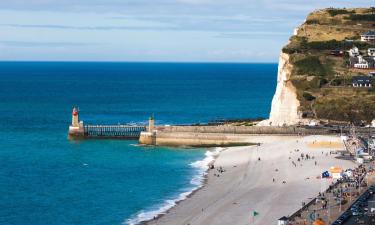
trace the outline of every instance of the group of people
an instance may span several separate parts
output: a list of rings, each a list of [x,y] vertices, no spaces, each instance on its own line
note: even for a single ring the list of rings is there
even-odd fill
[[[219,177],[221,176],[219,175],[223,173],[227,171],[224,169],[222,169],[224,168],[220,166],[220,167],[216,169],[218,173],[219,174],[214,173],[214,176]]]
[[[301,153],[300,157],[298,157],[297,161],[300,162],[303,160],[306,160],[315,159],[315,157],[308,154]],[[296,167],[297,167],[297,165],[293,160],[292,162],[293,166]],[[299,152],[299,149],[296,149],[295,152]],[[317,161],[313,162],[316,164],[314,165],[317,165]],[[291,157],[288,158],[291,159]],[[302,167],[302,164],[301,165]]]

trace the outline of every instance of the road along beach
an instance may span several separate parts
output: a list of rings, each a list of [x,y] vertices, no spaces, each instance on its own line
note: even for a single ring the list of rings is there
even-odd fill
[[[209,170],[205,185],[188,198],[178,204],[164,215],[146,224],[181,225],[239,225],[254,224],[261,225],[276,224],[280,217],[290,215],[301,207],[302,202],[307,202],[329,186],[329,180],[320,179],[321,172],[328,170],[332,166],[339,166],[344,169],[354,167],[354,162],[338,159],[336,154],[330,154],[334,151],[343,149],[340,138],[336,136],[264,136],[260,137],[261,146],[229,147],[220,153],[214,164],[214,168]]]

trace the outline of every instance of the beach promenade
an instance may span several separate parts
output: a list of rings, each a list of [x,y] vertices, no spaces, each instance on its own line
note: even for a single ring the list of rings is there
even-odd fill
[[[262,145],[258,146],[236,147],[228,148],[220,153],[214,164],[215,168],[209,170],[206,185],[171,210],[166,214],[146,224],[173,225],[226,225],[230,224],[239,225],[255,224],[260,225],[277,224],[277,220],[281,217],[290,215],[299,209],[303,202],[308,202],[319,193],[327,189],[330,184],[327,180],[318,179],[323,171],[327,170],[332,166],[339,166],[345,169],[356,166],[351,161],[338,159],[336,154],[330,154],[330,152],[343,149],[342,143],[339,137],[329,136],[307,136],[303,137],[284,136],[262,137]],[[259,214],[253,218],[254,210]],[[310,159],[305,159],[308,154]],[[303,160],[301,154],[305,156]]]
[[[336,182],[327,190],[316,198],[310,205],[306,205],[294,218],[289,218],[289,224],[294,225],[299,225],[310,224],[317,219],[320,219],[326,223],[331,224],[341,215],[350,208],[355,201],[357,201],[358,197],[368,190],[368,187],[372,186],[375,181],[373,173],[367,175],[368,168],[373,167],[372,163],[364,166],[358,167],[352,170],[353,176],[350,178],[346,177]],[[350,214],[345,217],[353,219],[356,217]]]

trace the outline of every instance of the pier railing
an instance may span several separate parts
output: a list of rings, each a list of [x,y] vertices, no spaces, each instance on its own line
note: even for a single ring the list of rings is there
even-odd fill
[[[146,130],[146,126],[142,126],[120,125],[84,125],[84,135],[85,137],[108,138],[123,138],[136,139],[140,137],[141,132]]]

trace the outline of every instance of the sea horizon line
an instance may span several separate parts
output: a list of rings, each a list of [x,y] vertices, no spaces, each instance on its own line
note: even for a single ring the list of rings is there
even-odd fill
[[[278,64],[278,62],[265,62],[267,61],[261,62],[242,62],[220,61],[216,61],[218,62],[212,61],[94,61],[86,60],[88,61],[82,60],[74,60],[70,61],[60,60],[11,60],[0,60],[0,63],[138,63],[159,64]]]

